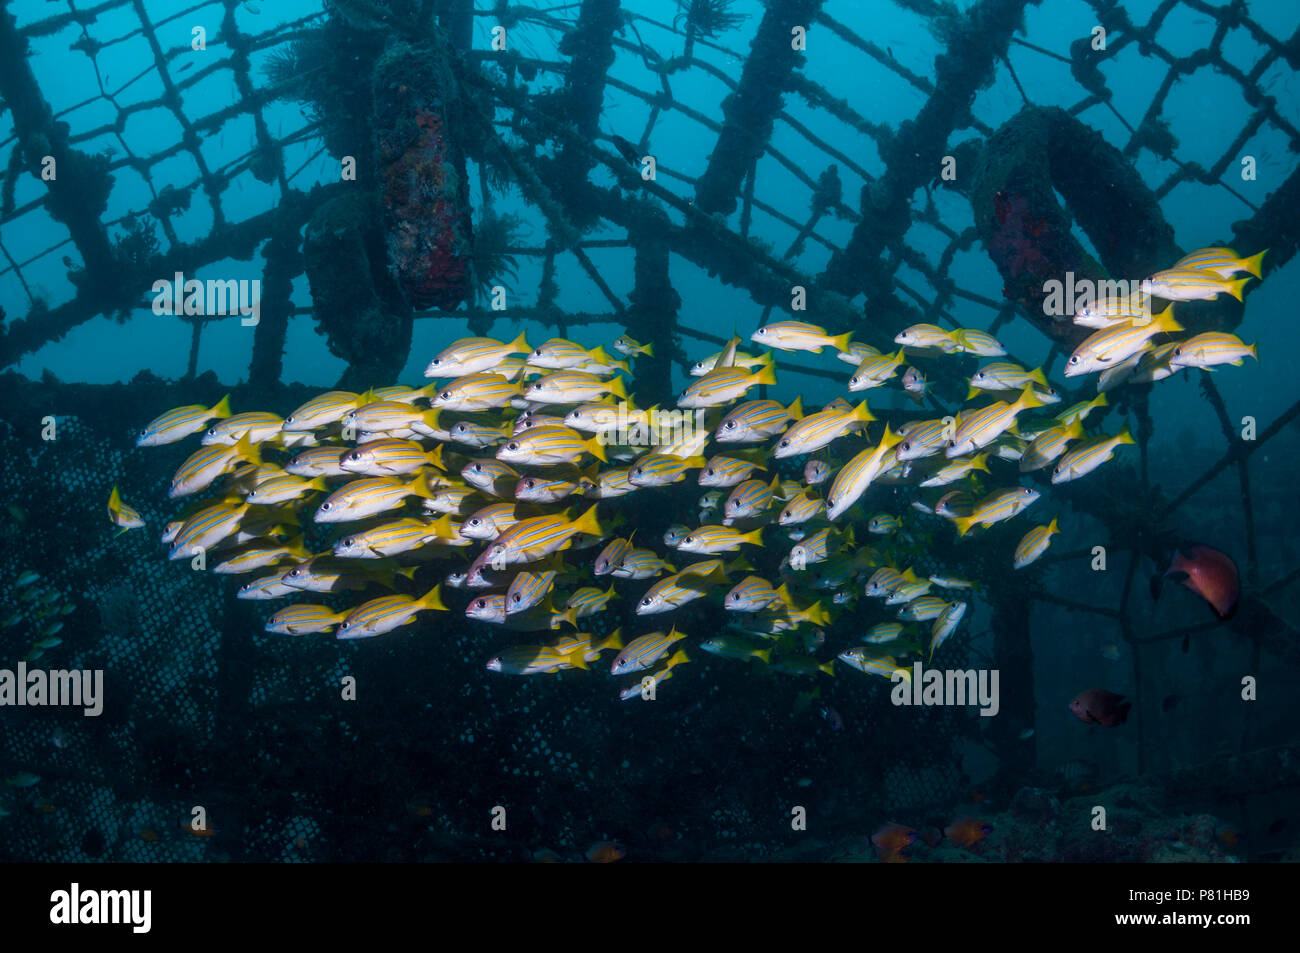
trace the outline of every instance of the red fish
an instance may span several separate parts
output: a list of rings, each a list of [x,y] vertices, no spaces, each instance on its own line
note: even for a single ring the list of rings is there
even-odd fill
[[[901,853],[904,849],[912,844],[918,835],[916,831],[903,825],[895,823],[887,823],[878,829],[870,838],[871,842],[877,849],[880,859],[887,861],[898,859],[905,859]]]
[[[1235,563],[1227,554],[1207,546],[1194,545],[1176,551],[1166,572],[1152,579],[1151,588],[1153,598],[1158,598],[1163,578],[1172,578],[1202,597],[1220,619],[1229,619],[1236,610],[1240,594],[1239,572]]]
[[[1108,727],[1114,727],[1126,722],[1131,703],[1124,701],[1125,696],[1116,694],[1102,689],[1092,689],[1080,693],[1070,704],[1070,709],[1078,718],[1086,723],[1102,725]]]
[[[992,826],[981,820],[971,817],[962,817],[944,829],[944,835],[966,849],[981,840],[992,831]]]

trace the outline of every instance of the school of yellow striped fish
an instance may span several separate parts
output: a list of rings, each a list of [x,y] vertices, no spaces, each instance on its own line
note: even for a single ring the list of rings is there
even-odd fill
[[[1226,332],[1185,336],[1173,303],[1234,295],[1259,274],[1263,253],[1243,259],[1230,249],[1207,247],[1141,282],[1141,297],[1088,304],[1073,319],[1094,332],[1067,359],[1065,377],[1096,374],[1098,395],[1066,408],[1042,371],[1001,360],[1006,350],[986,331],[919,324],[897,334],[892,354],[799,320],[770,322],[750,336],[759,353],[744,352],[738,337],[695,365],[674,410],[637,405],[633,365],[652,350],[624,334],[610,345],[621,357],[559,338],[531,348],[523,334],[509,342],[480,337],[457,340],[429,361],[426,386],[325,392],[284,417],[263,410],[233,413],[228,400],[172,409],[143,428],[138,447],[170,445],[200,434],[199,446],[177,469],[168,496],[187,503],[161,536],[171,559],[237,579],[240,598],[285,602],[265,623],[270,633],[364,639],[383,635],[455,606],[494,633],[546,633],[529,644],[495,646],[485,666],[494,672],[535,676],[591,667],[607,653],[623,699],[642,697],[701,651],[795,675],[833,675],[835,659],[868,675],[910,678],[912,659],[929,659],[960,626],[977,581],[915,572],[908,514],[873,510],[871,486],[913,486],[912,509],[950,520],[958,539],[1017,516],[1039,500],[1043,469],[1053,485],[1085,477],[1133,441],[1126,425],[1111,434],[1088,432],[1087,419],[1115,386],[1167,379],[1184,368],[1241,364],[1257,350]],[[828,348],[851,369],[843,397],[816,411],[750,393],[777,384],[772,351],[821,353]],[[693,518],[650,540],[622,530],[628,495],[642,514],[662,488],[690,481],[703,489]],[[973,373],[965,406],[945,414],[908,355],[993,358]],[[851,395],[896,383],[918,406],[933,405],[938,416],[892,427]],[[705,639],[677,629],[670,613],[705,597],[719,602],[737,620]],[[1055,516],[1028,530],[1005,564],[1016,571],[1041,558],[1061,528]],[[146,524],[113,487],[107,508],[120,533]],[[629,621],[603,636],[583,630],[617,598]],[[841,633],[852,644],[827,660],[826,629],[847,614],[859,628]],[[866,629],[858,598],[878,601],[887,619]],[[780,477],[779,460],[807,457],[800,479]],[[314,599],[354,592],[356,604],[341,611]],[[774,567],[767,577],[756,574],[754,560]]]

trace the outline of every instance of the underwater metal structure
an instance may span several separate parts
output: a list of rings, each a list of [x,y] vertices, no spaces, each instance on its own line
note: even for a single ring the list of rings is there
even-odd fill
[[[261,615],[207,577],[161,570],[146,538],[110,539],[100,502],[115,481],[155,526],[167,460],[128,452],[135,427],[160,410],[231,392],[234,406],[290,409],[310,394],[280,380],[290,319],[308,313],[346,369],[338,386],[355,389],[394,379],[407,360],[414,322],[466,316],[476,334],[507,318],[569,332],[610,323],[657,347],[640,386],[668,400],[672,365],[689,366],[686,347],[723,342],[694,326],[668,272],[680,260],[749,295],[767,319],[801,285],[819,322],[871,338],[921,320],[953,327],[956,304],[985,310],[992,332],[1009,322],[1033,322],[1060,356],[1077,328],[1042,318],[1042,281],[1068,269],[1088,278],[1147,273],[1179,256],[1159,202],[1184,180],[1231,190],[1226,173],[1253,132],[1272,126],[1300,153],[1300,136],[1259,82],[1274,63],[1300,70],[1300,33],[1273,38],[1240,5],[1167,0],[1142,24],[1111,0],[1088,2],[1113,40],[1100,55],[1083,38],[1063,57],[1016,36],[1029,0],[977,0],[965,14],[937,0],[893,0],[929,21],[945,47],[928,79],[828,15],[821,0],[790,0],[763,6],[748,52],[726,46],[738,23],[726,3],[692,0],[673,23],[626,11],[617,0],[585,0],[551,10],[499,1],[333,0],[317,14],[260,34],[241,28],[238,0],[222,0],[221,53],[187,75],[177,68],[189,47],[165,49],[143,0],[70,1],[67,11],[21,26],[0,8],[0,96],[14,130],[0,145],[0,272],[22,281],[31,306],[0,330],[0,370],[100,315],[130,316],[157,277],[260,256],[263,299],[246,381],[220,381],[196,371],[205,324],[233,318],[195,318],[187,375],[171,382],[144,372],[126,385],[94,385],[0,374],[0,493],[20,507],[4,527],[0,580],[33,568],[77,606],[60,662],[106,671],[115,705],[50,741],[54,718],[40,710],[6,714],[0,774],[29,769],[58,786],[50,808],[5,831],[0,857],[135,860],[219,855],[239,860],[515,856],[482,833],[478,814],[559,762],[574,769],[575,800],[607,805],[606,830],[634,803],[716,801],[715,777],[693,777],[669,795],[651,776],[591,777],[578,766],[618,748],[619,724],[566,684],[540,686],[533,716],[510,710],[480,670],[471,630],[348,651],[259,638]],[[1134,625],[1132,603],[1145,568],[1168,553],[1193,494],[1225,472],[1235,472],[1248,543],[1243,606],[1230,629],[1292,665],[1300,659],[1298,635],[1267,603],[1300,579],[1300,569],[1270,578],[1257,549],[1250,461],[1300,416],[1300,401],[1242,442],[1208,373],[1201,390],[1224,434],[1223,458],[1171,495],[1150,481],[1146,457],[1153,430],[1142,388],[1125,391],[1125,408],[1139,417],[1140,466],[1116,468],[1066,499],[1101,522],[1123,580],[1118,608],[1048,591],[1035,575],[982,573],[978,554],[953,569],[991,577],[992,652],[1008,681],[1034,682],[1030,629],[1038,605],[1065,607],[1116,627],[1132,652],[1140,733],[1142,668],[1151,654],[1214,626],[1207,623],[1147,634]],[[949,712],[928,712],[886,764],[853,768],[884,805],[925,809],[962,796],[961,744],[981,745],[1003,766],[997,785],[1015,785],[1036,752],[1017,728],[1034,720],[1033,693],[1008,698],[991,728]],[[102,35],[98,22],[125,9],[154,53],[135,78],[97,92],[117,118],[100,128],[73,128],[45,102],[29,42],[76,26],[89,59],[129,37]],[[928,97],[915,119],[890,129],[821,85],[789,44],[792,27],[833,34]],[[1210,167],[1183,161],[1161,105],[1180,74],[1215,69],[1242,89],[1242,135]],[[978,92],[1012,68],[1011,53],[1065,60],[1081,92],[1072,109],[1042,108],[1023,89],[1024,109],[998,129],[970,112]],[[633,158],[652,153],[657,123],[669,116],[695,125],[710,158],[694,177],[661,156],[649,181],[601,125],[608,90],[646,102],[650,118],[628,143]],[[1269,250],[1270,270],[1290,260],[1300,242],[1300,168],[1241,220],[1222,243]],[[1130,46],[1168,73],[1140,124],[1129,126],[1112,106],[1107,60]],[[1201,772],[1244,801],[1266,784],[1300,785],[1244,734],[1240,748],[1209,761]],[[475,818],[423,814],[416,779],[435,758],[485,779],[458,792]],[[815,743],[789,740],[770,722],[756,725],[718,776],[811,757]],[[526,256],[544,263],[536,299],[502,313],[480,303],[476,290]],[[1188,61],[1161,47],[1160,23],[1184,3],[1217,23],[1212,44]],[[307,140],[335,160],[368,148],[355,180],[301,185],[307,163],[287,169],[284,148]],[[1002,300],[957,285],[947,274],[954,255],[983,243],[1006,284]],[[119,134],[132,113],[163,107],[183,134],[151,155],[135,154]],[[566,313],[557,306],[556,265],[569,259],[591,278],[609,304],[602,312]],[[540,214],[547,236],[541,247],[520,247],[491,202],[510,189]],[[807,191],[808,214],[796,220],[765,198],[759,162],[774,162]],[[475,32],[491,25],[548,37],[558,57],[472,47]],[[703,70],[730,89],[717,117],[674,97],[675,77]],[[52,304],[23,279],[36,264],[72,253],[72,298]],[[196,116],[182,107],[182,94],[215,71],[230,74],[240,98]],[[275,189],[275,203],[244,219],[230,220],[226,190],[245,173]],[[201,143],[247,116],[255,142],[238,160],[212,168]],[[541,752],[541,719],[593,721],[588,750]],[[806,124],[810,113],[877,149],[885,170],[878,175]],[[105,220],[115,176],[134,171],[154,195],[148,206]],[[285,140],[274,136],[262,112],[277,98],[303,101],[309,121]],[[632,285],[611,286],[588,252],[610,247],[630,250]],[[1247,74],[1222,57],[1222,42],[1243,30],[1267,51]],[[735,817],[701,809],[696,828],[747,827],[759,809],[730,788]],[[211,843],[166,829],[200,802],[218,826]],[[16,204],[15,181],[39,173],[47,155],[64,171],[39,197]],[[201,241],[180,242],[172,221],[202,202],[213,224]],[[67,238],[40,250],[17,237],[40,214],[64,227]],[[1085,124],[1090,110],[1113,112],[1131,136],[1118,150]],[[772,144],[779,125],[824,159],[819,175]],[[589,828],[579,810],[550,804],[536,831]],[[1235,327],[1241,307],[1197,307],[1193,328]],[[346,673],[387,689],[343,706],[335,688]],[[918,225],[943,233],[948,245],[937,259],[915,250],[908,233]],[[182,152],[201,170],[192,181],[164,181],[155,167]],[[897,729],[886,703],[864,699],[856,718],[882,732]],[[930,192],[942,187],[969,200],[964,221],[945,220]],[[118,97],[144,74],[161,78],[161,96],[120,106]],[[1167,180],[1148,185],[1134,169],[1144,152],[1174,164]],[[753,239],[756,215],[791,233],[785,251]],[[638,728],[647,747],[682,744],[682,725]],[[641,85],[611,74],[616,51],[631,53],[645,68]],[[823,274],[802,272],[797,256],[813,242],[831,252]],[[951,183],[935,180],[946,155],[979,172]],[[830,215],[854,223],[842,247],[818,232]],[[705,708],[683,723],[703,734],[725,728]],[[117,133],[120,153],[86,153],[81,144]],[[843,196],[839,168],[867,182],[859,196]],[[783,359],[782,376],[837,376]],[[735,76],[714,64],[712,52],[744,60]],[[269,52],[278,58],[259,83],[252,59]],[[1094,197],[1103,183],[1115,196],[1100,217]],[[305,274],[312,300],[295,300],[292,281]],[[347,761],[310,765],[310,751],[329,751]],[[58,440],[39,437],[48,415],[58,420]],[[934,380],[939,395],[955,393],[957,378]],[[482,208],[471,209],[471,177],[477,176]],[[1077,224],[1098,254],[1096,258],[1071,234]],[[498,779],[507,756],[516,764],[510,783]],[[398,822],[370,821],[392,805]],[[717,691],[742,680],[724,672]]]

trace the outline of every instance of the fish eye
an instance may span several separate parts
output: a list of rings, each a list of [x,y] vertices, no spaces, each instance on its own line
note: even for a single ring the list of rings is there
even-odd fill
[[[332,508],[332,504],[328,502],[324,502],[321,507],[322,510],[328,510]]]
[[[692,536],[687,536],[683,541],[687,543],[693,543],[694,541],[694,537]]]
[[[735,428],[736,424],[737,423],[733,420],[725,422],[725,428],[730,430]]]
[[[441,400],[446,401],[450,399],[450,392],[445,391],[437,396]]]
[[[647,597],[641,600],[641,605],[645,606],[649,606],[651,603],[651,599]]]
[[[513,602],[517,603],[521,601],[521,596],[517,593],[513,595]]]
[[[850,378],[850,384],[857,384],[859,380],[858,376],[854,376]]]
[[[789,446],[790,442],[788,439],[784,439],[780,442],[780,446]]]
[[[705,469],[705,475],[711,476],[715,474],[715,469],[711,467]]]
[[[1078,355],[1072,355],[1068,362],[1072,365],[1076,365],[1079,363],[1079,359]]]
[[[481,520],[477,518],[474,518],[469,521],[471,525],[479,525],[481,522]]]
[[[1181,347],[1176,347],[1173,352],[1174,356],[1180,356],[1182,352]]]
[[[508,450],[513,451],[518,450],[519,446],[517,442],[511,442],[507,447]]]
[[[296,419],[295,416],[291,415],[290,416],[286,418],[286,423],[292,423]]]

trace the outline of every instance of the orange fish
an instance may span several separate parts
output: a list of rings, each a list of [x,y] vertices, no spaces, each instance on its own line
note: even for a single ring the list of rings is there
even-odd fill
[[[532,861],[535,863],[556,863],[561,862],[561,858],[559,854],[554,851],[547,848],[541,848],[532,852]]]
[[[966,849],[981,840],[992,831],[992,826],[985,822],[972,817],[962,817],[944,829],[944,835]]]
[[[900,854],[904,849],[912,844],[918,835],[916,831],[903,825],[895,823],[886,823],[873,834],[870,839],[872,844],[876,847],[881,860],[889,860],[891,856]]]
[[[611,863],[622,859],[626,854],[626,848],[619,844],[609,841],[600,841],[592,845],[586,853],[587,859],[594,863]]]
[[[1228,846],[1236,846],[1240,845],[1241,835],[1240,831],[1234,828],[1224,827],[1217,832],[1218,839],[1224,844]]]

